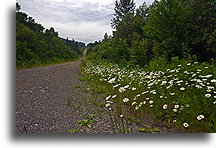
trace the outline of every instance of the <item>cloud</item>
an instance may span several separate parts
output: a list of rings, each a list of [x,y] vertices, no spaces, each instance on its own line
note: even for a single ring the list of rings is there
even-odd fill
[[[93,42],[97,40],[101,40],[106,32],[109,34],[111,34],[111,29],[109,24],[103,24],[103,22],[96,22],[85,21],[81,22],[73,22],[65,24],[60,23],[56,22],[55,23],[51,22],[47,22],[48,26],[52,25],[59,33],[59,36],[64,37],[68,37],[69,39],[73,39],[81,41],[88,43],[89,42]]]
[[[29,15],[34,17],[36,21],[40,23],[47,28],[54,27],[59,33],[63,37],[67,37],[86,42],[92,42],[102,38],[105,32],[111,35],[112,30],[110,26],[110,21],[113,16],[113,5],[112,0],[106,0],[102,2],[98,0],[99,1],[77,0],[47,0],[17,0],[21,5],[22,9],[21,10]]]
[[[36,21],[40,23],[47,28],[54,27],[62,37],[66,38],[67,37],[86,42],[93,42],[102,38],[105,32],[111,35],[112,30],[110,26],[110,21],[113,16],[114,12],[114,4],[115,0],[17,0],[17,2],[21,4],[21,10],[31,16],[35,18]],[[142,5],[143,0],[137,0],[135,1],[138,5]],[[148,2],[153,0],[146,0],[148,4]]]
[[[146,2],[147,5],[152,3],[154,0],[135,0],[137,6],[139,6],[143,4],[143,2]]]

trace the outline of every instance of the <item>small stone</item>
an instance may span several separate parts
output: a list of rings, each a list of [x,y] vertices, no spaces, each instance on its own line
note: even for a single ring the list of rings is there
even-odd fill
[[[43,90],[39,90],[44,93],[47,91]]]

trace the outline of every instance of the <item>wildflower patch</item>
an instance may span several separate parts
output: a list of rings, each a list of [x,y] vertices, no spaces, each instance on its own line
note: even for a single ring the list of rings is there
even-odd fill
[[[107,66],[103,65],[92,65],[91,63],[87,63],[84,72],[93,79],[97,79],[101,82],[106,83],[109,87],[106,91],[108,95],[104,99],[106,103],[105,107],[107,107],[113,116],[112,115],[113,120],[125,120],[118,123],[119,126],[128,120],[127,116],[136,116],[136,118],[142,118],[143,113],[147,111],[159,120],[166,120],[169,124],[173,124],[177,127],[182,128],[190,132],[215,132],[216,120],[216,116],[215,112],[216,108],[215,104],[216,92],[215,88],[216,84],[214,73],[213,74],[214,68],[212,65],[206,63],[202,64],[197,62],[191,63],[179,64],[160,71],[148,71],[144,69],[140,69],[125,67],[120,67],[117,65],[111,65]],[[121,130],[127,131],[126,125]],[[116,124],[112,126],[118,126]]]

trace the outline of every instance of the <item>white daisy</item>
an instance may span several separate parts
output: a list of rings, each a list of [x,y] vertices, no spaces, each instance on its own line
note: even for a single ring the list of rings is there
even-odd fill
[[[129,101],[129,98],[125,98],[124,97],[123,102],[125,102],[125,103]]]
[[[163,109],[167,109],[168,105],[166,104],[164,104],[163,107]]]
[[[184,124],[183,122],[183,126],[187,128],[188,126],[189,128],[189,124],[185,122]]]

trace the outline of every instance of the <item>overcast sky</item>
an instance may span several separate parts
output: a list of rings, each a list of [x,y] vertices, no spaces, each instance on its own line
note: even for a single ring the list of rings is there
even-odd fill
[[[112,29],[110,25],[110,21],[113,16],[114,12],[114,4],[115,0],[16,0],[21,6],[21,11],[26,13],[34,18],[37,22],[41,24],[46,28],[54,27],[61,37],[72,39],[73,38],[76,40],[85,42],[86,43],[93,42],[96,40],[101,40],[106,32],[110,35],[112,34]],[[144,1],[148,4],[154,0],[134,0],[137,6],[141,5]]]

